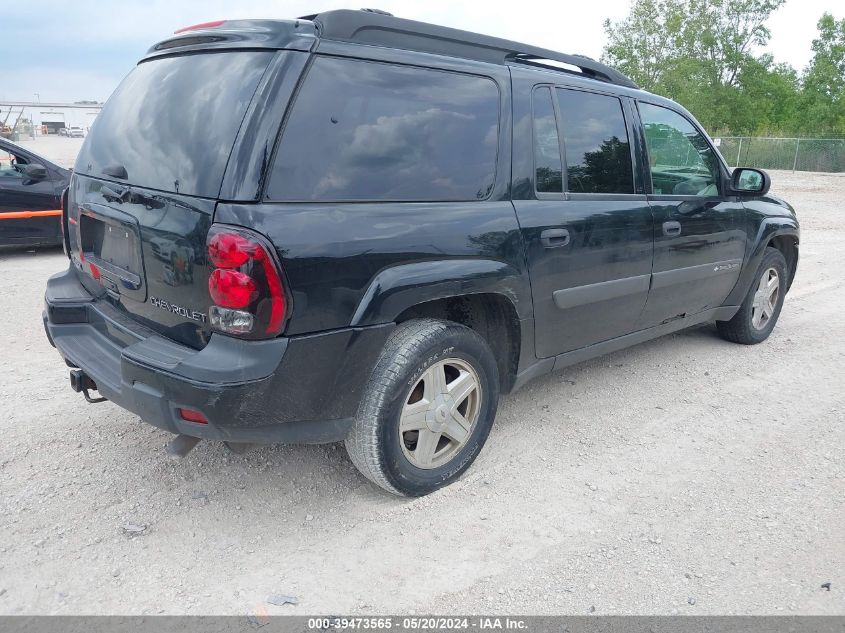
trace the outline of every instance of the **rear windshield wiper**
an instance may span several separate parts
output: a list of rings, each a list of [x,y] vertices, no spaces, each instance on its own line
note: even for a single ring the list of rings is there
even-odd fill
[[[160,200],[158,196],[153,196],[140,192],[131,191],[129,187],[122,188],[117,186],[102,185],[100,188],[100,193],[107,201],[119,203],[128,202],[131,204],[142,204],[148,209],[159,209],[165,207],[165,202]]]
[[[130,191],[128,187],[122,188],[117,187],[113,188],[107,185],[102,185],[100,188],[100,193],[107,201],[114,202],[124,202]]]

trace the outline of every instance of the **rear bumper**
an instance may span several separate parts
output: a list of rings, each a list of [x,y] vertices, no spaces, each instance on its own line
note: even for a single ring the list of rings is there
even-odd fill
[[[53,276],[48,282],[43,317],[47,336],[68,364],[81,369],[95,381],[101,395],[159,428],[196,437],[237,442],[322,443],[342,440],[347,434],[371,369],[393,325],[345,329],[306,336],[257,341],[244,341],[214,333],[205,348],[198,350],[174,342],[135,322],[108,301],[94,300],[77,280],[75,271],[70,270]],[[200,424],[183,420],[177,409],[188,408],[202,412],[210,423]]]

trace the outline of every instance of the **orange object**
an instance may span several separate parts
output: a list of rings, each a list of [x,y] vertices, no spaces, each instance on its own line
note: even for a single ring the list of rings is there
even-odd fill
[[[9,219],[26,219],[35,217],[56,216],[60,216],[63,210],[59,209],[57,210],[27,211],[10,212],[4,213],[0,212],[0,220]]]

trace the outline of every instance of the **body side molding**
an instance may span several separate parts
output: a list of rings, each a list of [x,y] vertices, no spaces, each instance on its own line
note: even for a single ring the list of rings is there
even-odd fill
[[[651,288],[663,288],[678,284],[687,283],[710,278],[716,275],[725,274],[731,272],[737,272],[742,265],[742,259],[727,260],[703,264],[660,272],[653,273]]]
[[[618,298],[624,296],[648,291],[651,275],[641,275],[612,280],[558,290],[552,293],[557,308],[566,309],[587,304]]]

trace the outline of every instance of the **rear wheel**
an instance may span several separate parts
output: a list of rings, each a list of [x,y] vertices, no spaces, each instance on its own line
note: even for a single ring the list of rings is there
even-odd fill
[[[419,319],[400,324],[389,339],[373,371],[352,430],[346,441],[346,448],[354,464],[368,479],[394,494],[413,496],[425,495],[454,481],[471,465],[487,438],[497,409],[499,380],[496,362],[486,342],[474,331],[454,323],[431,319]]]
[[[718,332],[725,339],[733,342],[747,345],[760,343],[768,338],[774,328],[782,308],[786,290],[786,260],[779,250],[769,247],[766,251],[757,272],[755,279],[740,309],[730,321],[717,321]]]

